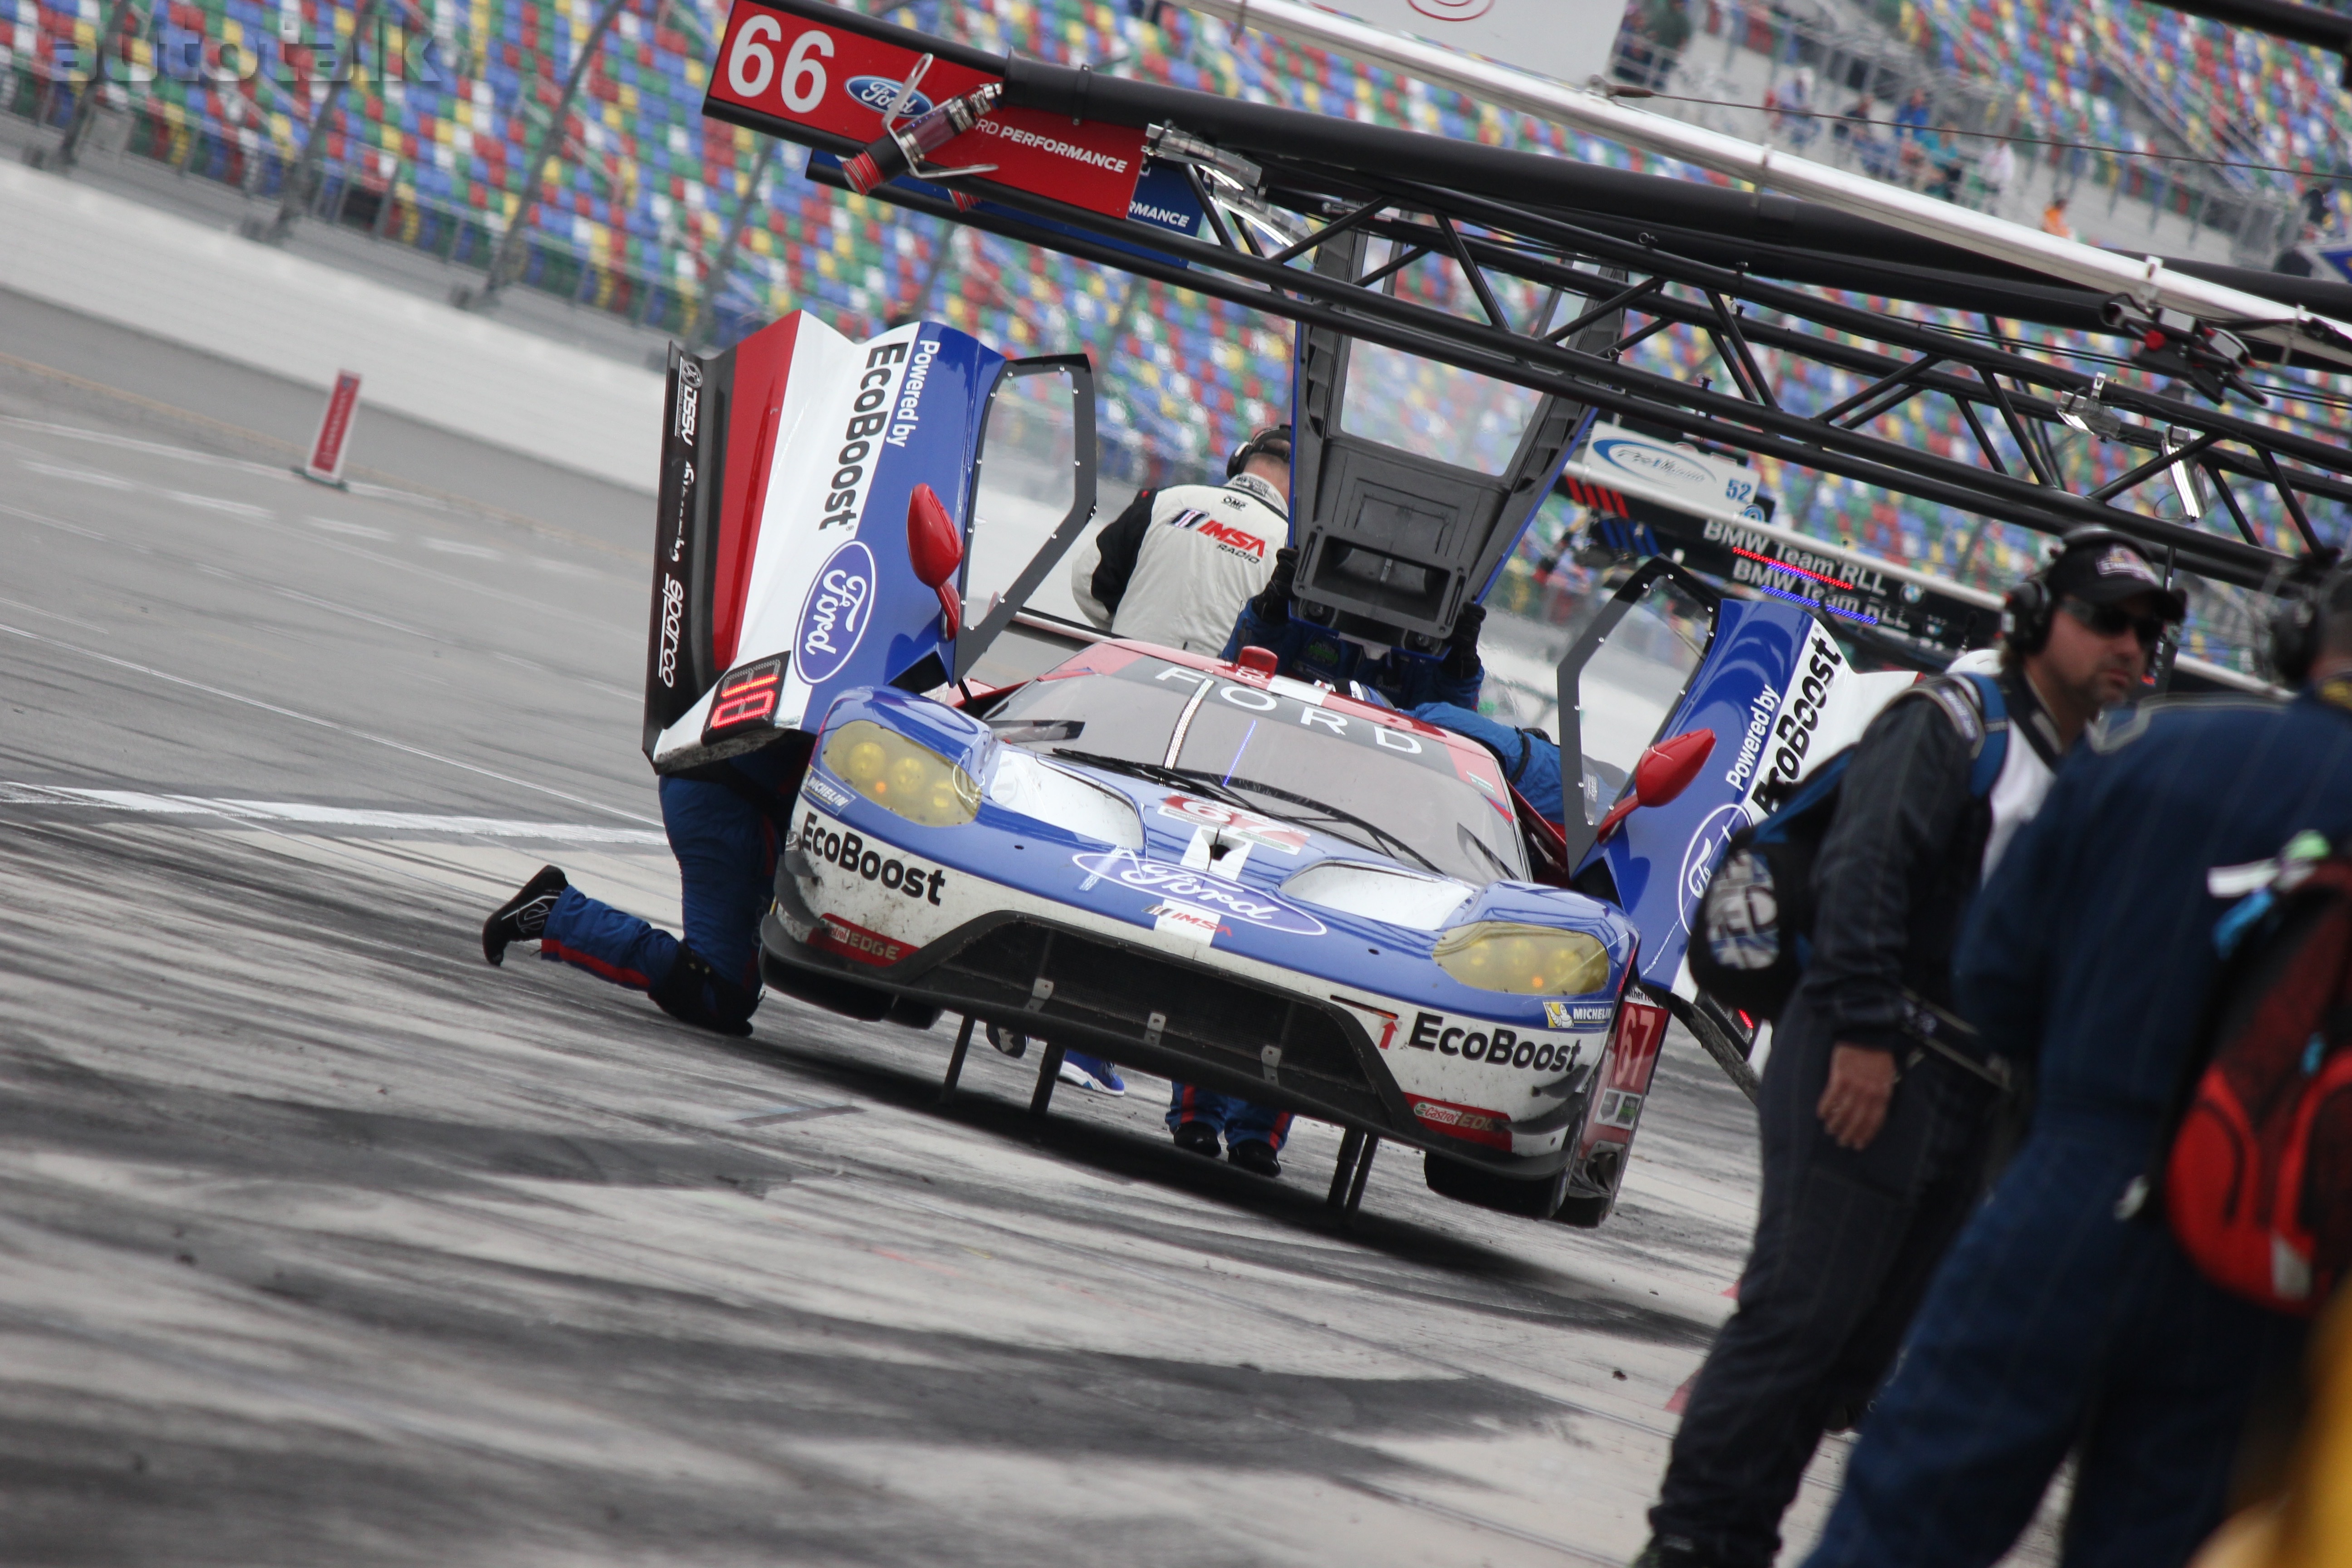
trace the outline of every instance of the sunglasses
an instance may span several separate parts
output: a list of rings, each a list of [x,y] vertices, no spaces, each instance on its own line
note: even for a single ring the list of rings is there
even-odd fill
[[[2163,617],[2152,615],[2134,615],[2118,605],[2095,605],[2077,598],[2068,597],[2062,605],[2067,613],[2095,635],[2104,638],[2116,638],[2129,630],[2144,647],[2154,647],[2164,635],[2168,623]]]

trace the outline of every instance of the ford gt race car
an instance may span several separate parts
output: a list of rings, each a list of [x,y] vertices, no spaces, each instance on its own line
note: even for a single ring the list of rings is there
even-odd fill
[[[648,652],[645,748],[658,772],[692,771],[755,747],[787,746],[803,766],[762,938],[764,978],[784,993],[856,1016],[927,1027],[946,1011],[963,1019],[950,1083],[977,1020],[1044,1041],[1039,1108],[1066,1047],[1341,1125],[1359,1179],[1377,1139],[1421,1148],[1433,1190],[1487,1206],[1591,1226],[1612,1207],[1671,1015],[1739,1077],[1745,1027],[1693,991],[1683,959],[1691,910],[1725,838],[1755,813],[1754,791],[1857,729],[1864,688],[1810,606],[1728,597],[1664,559],[1651,560],[1590,613],[1557,671],[1570,821],[1549,824],[1513,792],[1484,746],[1378,704],[1278,674],[1262,648],[1229,664],[1103,636],[1048,612],[1054,568],[1094,510],[1093,392],[1083,356],[1011,361],[950,326],[919,321],[855,343],[803,311],[708,360],[674,353]]]
[[[1605,1208],[1664,1030],[1664,1010],[1627,991],[1638,965],[1639,934],[1619,909],[1534,879],[1519,815],[1493,755],[1474,742],[1299,681],[1142,645],[1108,642],[1008,693],[957,707],[882,688],[847,691],[829,710],[803,784],[764,940],[768,979],[782,989],[879,1017],[896,1005],[950,1010],[1433,1152],[1432,1185],[1469,1197],[1520,1196],[1530,1212]]]

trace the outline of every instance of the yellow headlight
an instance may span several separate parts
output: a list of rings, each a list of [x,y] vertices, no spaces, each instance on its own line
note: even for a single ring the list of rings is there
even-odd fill
[[[1599,992],[1608,985],[1611,965],[1605,947],[1596,938],[1584,933],[1496,921],[1484,921],[1453,930],[1439,940],[1433,954],[1440,966],[1455,980],[1474,988],[1519,994],[1573,995]]]
[[[976,815],[982,792],[963,768],[937,753],[870,721],[856,720],[843,725],[825,739],[824,764],[867,799],[915,823],[929,826],[952,826],[971,822]]]

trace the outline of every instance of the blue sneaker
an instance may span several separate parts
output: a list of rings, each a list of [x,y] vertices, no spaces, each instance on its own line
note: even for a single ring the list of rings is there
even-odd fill
[[[1114,1067],[1099,1058],[1068,1051],[1064,1057],[1058,1074],[1060,1081],[1114,1097],[1125,1095],[1128,1089]]]

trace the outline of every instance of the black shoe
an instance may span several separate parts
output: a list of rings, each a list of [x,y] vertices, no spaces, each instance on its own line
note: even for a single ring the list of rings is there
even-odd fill
[[[1231,1163],[1253,1173],[1268,1178],[1279,1178],[1282,1168],[1274,1147],[1265,1141],[1245,1140],[1232,1143],[1228,1151],[1228,1158]]]
[[[1653,1537],[1628,1568],[1715,1568],[1715,1559],[1706,1554],[1690,1539],[1677,1536]]]
[[[540,939],[553,904],[569,885],[563,871],[553,866],[544,867],[486,921],[481,934],[485,959],[494,966],[502,964],[504,950],[510,942]]]
[[[1174,1142],[1179,1148],[1214,1160],[1220,1154],[1220,1139],[1217,1131],[1204,1121],[1181,1121],[1173,1131]]]
[[[986,1038],[992,1047],[1010,1058],[1019,1059],[1025,1056],[1029,1038],[1024,1034],[1002,1028],[993,1022],[985,1026]]]

